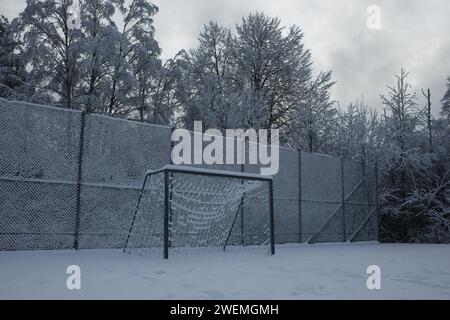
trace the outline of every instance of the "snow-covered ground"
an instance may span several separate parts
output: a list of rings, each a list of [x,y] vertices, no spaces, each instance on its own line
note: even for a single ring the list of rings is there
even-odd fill
[[[0,253],[0,299],[27,298],[51,298],[74,299],[86,298],[141,299],[410,299],[423,298],[450,299],[450,245],[425,245],[361,243],[351,244],[289,245],[277,246],[277,254],[273,257],[251,253],[173,257],[167,261],[124,254],[117,250],[1,252]],[[81,269],[81,290],[67,290],[66,285],[66,268],[70,265],[78,265]],[[366,270],[369,265],[378,265],[381,269],[381,290],[368,290],[366,286]]]

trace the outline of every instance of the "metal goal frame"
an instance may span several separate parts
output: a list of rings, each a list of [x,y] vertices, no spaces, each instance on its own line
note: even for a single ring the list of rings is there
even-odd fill
[[[164,233],[163,240],[163,253],[164,259],[169,259],[169,231],[170,233],[169,227],[171,207],[170,202],[171,193],[170,190],[170,180],[171,174],[176,173],[207,176],[212,176],[233,179],[241,179],[261,181],[268,183],[269,213],[270,239],[270,254],[275,255],[274,207],[273,186],[273,178],[270,176],[264,176],[256,174],[237,172],[208,169],[192,167],[171,165],[167,165],[160,169],[156,170],[150,170],[146,172],[142,186],[140,190],[139,197],[134,212],[133,217],[127,236],[123,253],[126,250],[140,205],[147,181],[152,175],[163,173],[164,175],[164,218],[163,229]],[[236,214],[228,236],[229,238],[240,209]],[[228,241],[228,237],[224,247],[224,251]]]

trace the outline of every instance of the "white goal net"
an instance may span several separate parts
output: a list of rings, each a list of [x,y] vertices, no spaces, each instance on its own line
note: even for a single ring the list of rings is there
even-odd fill
[[[124,252],[148,256],[168,257],[169,255],[242,250],[260,250],[274,254],[272,178],[256,175],[174,166],[167,166],[160,170],[147,173],[126,242]]]

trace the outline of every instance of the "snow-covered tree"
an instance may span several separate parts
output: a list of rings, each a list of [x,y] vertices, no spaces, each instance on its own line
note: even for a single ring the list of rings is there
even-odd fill
[[[145,108],[149,96],[148,92],[151,79],[155,74],[159,62],[156,57],[160,55],[160,49],[154,38],[153,16],[158,12],[158,7],[148,1],[142,0],[134,0],[127,6],[123,5],[120,7],[123,20],[123,26],[116,46],[114,50],[112,77],[110,84],[105,91],[108,98],[107,106],[105,111],[109,113],[123,115],[129,114],[137,109]]]
[[[157,42],[154,37],[153,17],[156,13],[158,9],[157,7],[144,0],[133,1],[128,9],[125,21],[130,27],[129,31],[123,30],[130,33],[128,46],[131,51],[130,62],[132,66],[133,77],[136,81],[132,96],[133,104],[139,112],[139,117],[141,121],[147,121],[168,124],[166,116],[158,117],[161,115],[153,110],[152,95],[158,83],[161,74],[165,73],[164,67],[159,57],[161,50]]]
[[[307,93],[312,75],[312,65],[310,51],[305,48],[302,30],[297,26],[292,26],[288,29],[282,26],[280,19],[268,17],[262,13],[255,13],[243,18],[241,24],[237,26],[237,42],[235,52],[237,68],[243,87],[247,87],[252,92],[254,100],[261,105],[258,114],[258,126],[266,128],[281,128],[287,126],[292,112],[295,108],[299,98]]]
[[[159,124],[170,125],[176,127],[183,127],[184,125],[185,108],[183,108],[187,103],[187,91],[185,87],[187,81],[183,81],[183,76],[186,76],[184,72],[186,69],[185,60],[179,57],[183,54],[183,50],[173,58],[166,61],[159,70],[156,76],[155,84],[152,93],[152,101],[149,109],[147,112],[146,121]]]
[[[28,67],[27,81],[35,85],[38,91],[50,97],[52,104],[68,108],[82,108],[88,111],[115,114],[134,118],[134,113],[146,108],[150,102],[154,83],[161,69],[161,62],[158,58],[160,49],[154,37],[153,17],[159,8],[145,0],[135,0],[127,2],[123,0],[47,0],[43,1],[27,0],[27,7],[14,22],[17,27],[17,36],[23,39],[25,63]],[[80,25],[74,23],[74,4],[79,4]],[[116,24],[117,19],[123,19],[120,31]]]
[[[422,125],[423,117],[422,110],[418,107],[416,94],[411,92],[411,86],[407,81],[408,74],[403,68],[398,76],[396,76],[397,81],[396,85],[388,88],[388,96],[382,95],[380,99],[391,115],[386,118],[386,125],[385,129],[386,141],[385,145],[386,149],[383,164],[386,171],[391,173],[391,178],[394,184],[399,187],[400,196],[403,200],[406,195],[406,185],[409,171],[423,170],[430,165],[429,161],[425,161],[425,157],[420,156],[420,151],[417,147],[417,140],[420,135],[417,129],[419,125]]]
[[[397,83],[388,89],[387,96],[381,95],[381,101],[386,107],[388,112],[385,119],[384,130],[385,134],[383,147],[381,151],[382,191],[382,219],[381,223],[385,234],[389,234],[402,241],[413,241],[414,228],[422,228],[426,223],[426,217],[418,216],[418,212],[408,205],[414,198],[410,198],[424,185],[423,177],[432,172],[435,162],[435,156],[424,151],[420,148],[421,140],[426,140],[426,136],[420,128],[423,124],[423,118],[422,110],[418,107],[416,94],[411,92],[411,85],[407,82],[408,73],[402,69],[400,74],[396,76]]]
[[[228,98],[226,93],[230,91],[232,74],[234,66],[232,59],[232,52],[233,40],[230,30],[220,26],[216,23],[210,22],[199,35],[199,46],[195,49],[191,50],[183,55],[186,67],[185,74],[186,87],[189,91],[189,99],[186,107],[184,116],[187,127],[192,126],[194,120],[199,120],[203,121],[206,127],[223,128],[227,127],[226,120],[227,114],[231,111],[226,109],[227,102]]]
[[[322,72],[304,89],[307,90],[296,102],[292,121],[289,125],[288,137],[287,137],[289,145],[295,148],[299,148],[305,151],[311,152],[332,153],[334,144],[337,116],[337,110],[335,107],[335,103],[330,96],[330,90],[334,83],[331,72]]]
[[[366,105],[363,98],[361,98],[350,104],[347,108],[347,110],[341,111],[338,117],[338,123],[337,127],[338,137],[336,143],[338,154],[343,157],[350,157],[356,160],[364,162],[376,162],[380,147],[383,141],[383,133],[380,120],[377,112]]]
[[[445,94],[441,101],[442,105],[442,115],[446,117],[450,122],[450,76],[447,80],[447,89]]]
[[[115,12],[115,7],[121,2],[118,0],[114,1],[100,0],[92,0],[88,1],[83,1],[81,5],[81,11],[82,39],[80,43],[82,54],[82,58],[80,62],[81,76],[81,86],[79,102],[88,112],[98,111],[103,113],[105,104],[105,90],[109,83],[112,67],[111,63],[116,43],[119,39],[120,35],[112,19]]]
[[[24,62],[31,68],[30,75],[38,90],[52,98],[55,105],[67,108],[77,108],[76,99],[79,94],[80,80],[80,71],[79,66],[82,50],[80,45],[81,31],[72,27],[73,17],[72,8],[73,0],[27,0],[25,9],[14,22],[23,40],[24,46]]]
[[[213,22],[206,25],[200,34],[198,47],[185,54],[186,69],[183,78],[187,98],[184,108],[184,122],[187,127],[192,125],[193,120],[204,120],[206,127],[225,128],[230,127],[253,128],[288,128],[293,120],[296,108],[301,100],[306,98],[311,83],[312,65],[310,52],[304,46],[302,30],[296,26],[286,29],[278,18],[270,18],[261,13],[255,13],[244,17],[234,32]]]

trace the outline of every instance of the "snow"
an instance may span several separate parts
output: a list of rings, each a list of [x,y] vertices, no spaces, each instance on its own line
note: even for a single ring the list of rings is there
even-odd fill
[[[43,299],[59,298],[64,299],[129,299],[331,299],[450,299],[450,245],[394,244],[359,243],[355,244],[278,245],[276,256],[262,255],[253,252],[195,256],[173,256],[169,261],[124,254],[118,250],[51,251],[32,251],[0,252],[0,299],[26,298]],[[81,290],[66,290],[66,268],[70,265],[79,265],[81,269]],[[381,269],[381,290],[368,290],[366,286],[366,270],[369,265],[378,265]]]
[[[47,105],[29,102],[28,101],[26,102],[18,100],[10,99],[12,100],[2,98],[0,97],[1,102],[4,104],[8,104],[12,105],[19,104],[24,105],[28,107],[31,107],[44,108],[48,110],[51,110],[59,112],[69,112],[74,113],[81,114],[81,110],[63,108]]]

